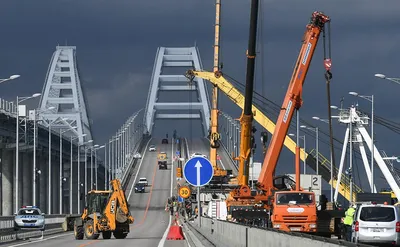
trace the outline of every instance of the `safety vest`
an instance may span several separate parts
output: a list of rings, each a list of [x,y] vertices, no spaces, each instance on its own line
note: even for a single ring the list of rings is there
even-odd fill
[[[355,212],[355,209],[352,207],[350,207],[345,213],[344,224],[347,225],[352,225],[353,221],[353,217]]]

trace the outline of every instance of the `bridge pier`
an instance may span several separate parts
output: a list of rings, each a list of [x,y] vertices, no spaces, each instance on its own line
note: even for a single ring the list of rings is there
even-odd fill
[[[2,215],[12,215],[13,213],[13,207],[14,203],[13,198],[13,193],[14,186],[13,188],[14,161],[13,157],[15,157],[13,154],[15,153],[11,150],[7,150],[5,148],[1,150],[1,175],[2,173],[1,180],[1,184],[2,206]]]
[[[49,207],[47,207],[48,202],[47,201],[47,191],[48,185],[47,180],[49,175],[48,170],[48,159],[44,152],[40,152],[40,155],[37,160],[37,169],[40,170],[40,174],[37,174],[37,179],[39,191],[37,199],[37,203],[43,212],[47,212],[49,210],[45,210]]]
[[[22,204],[19,205],[22,206],[32,205],[33,201],[32,200],[32,193],[33,195],[32,186],[32,169],[33,165],[32,163],[32,159],[30,156],[31,152],[24,152],[20,154],[20,155],[22,159],[21,165],[22,171],[22,177],[20,178],[22,185],[21,184],[22,190]]]

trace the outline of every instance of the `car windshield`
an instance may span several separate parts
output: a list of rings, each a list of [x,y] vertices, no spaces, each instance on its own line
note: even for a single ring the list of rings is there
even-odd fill
[[[152,145],[151,144],[150,148],[154,148],[156,146]]]
[[[18,213],[18,215],[40,215],[40,212],[36,209],[21,209]]]
[[[276,204],[280,205],[291,204],[310,204],[314,203],[314,198],[313,194],[307,193],[278,193],[276,197]]]
[[[143,186],[140,182],[135,185],[138,187],[142,187]]]
[[[360,214],[360,220],[364,221],[385,222],[390,222],[395,220],[395,215],[394,208],[390,207],[383,207],[365,206],[367,207],[362,207]]]

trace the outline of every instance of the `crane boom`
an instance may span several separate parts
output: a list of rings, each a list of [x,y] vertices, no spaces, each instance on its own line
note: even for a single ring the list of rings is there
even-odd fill
[[[273,178],[275,170],[291,120],[295,109],[299,109],[303,104],[301,96],[304,82],[319,39],[320,34],[324,27],[325,23],[330,21],[329,17],[320,12],[313,12],[310,23],[306,27],[306,31],[303,39],[303,43],[286,93],[277,121],[276,127],[264,160],[262,169],[258,180],[259,186],[263,189],[268,189],[273,187]]]

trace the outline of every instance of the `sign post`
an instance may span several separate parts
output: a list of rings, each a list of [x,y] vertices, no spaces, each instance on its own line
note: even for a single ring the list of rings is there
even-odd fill
[[[197,187],[198,216],[199,220],[199,226],[201,226],[201,218],[200,195],[200,187],[206,185],[210,182],[212,178],[214,173],[212,164],[208,159],[201,157],[194,157],[187,161],[183,170],[183,174],[186,181],[190,184]]]

